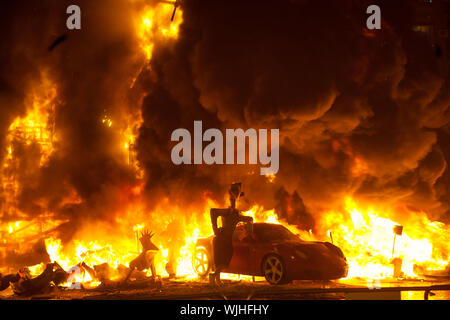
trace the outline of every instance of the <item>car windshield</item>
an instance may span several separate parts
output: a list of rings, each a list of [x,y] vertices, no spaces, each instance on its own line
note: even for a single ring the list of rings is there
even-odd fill
[[[261,241],[266,242],[278,241],[295,240],[299,240],[299,238],[282,225],[270,224],[261,224],[254,226],[254,231],[257,236]]]

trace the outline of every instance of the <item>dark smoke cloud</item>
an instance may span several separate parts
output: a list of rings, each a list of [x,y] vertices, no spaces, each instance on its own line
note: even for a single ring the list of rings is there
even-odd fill
[[[58,93],[55,120],[55,150],[47,164],[41,169],[29,166],[39,164],[40,147],[36,143],[29,146],[19,145],[13,151],[19,160],[18,181],[21,187],[17,200],[19,209],[32,217],[48,211],[56,213],[58,219],[66,219],[70,221],[60,228],[65,239],[69,239],[84,219],[99,219],[114,223],[115,214],[123,208],[131,198],[130,187],[136,183],[134,173],[120,156],[117,125],[124,125],[123,119],[129,112],[135,112],[129,105],[134,98],[129,88],[141,65],[138,60],[139,54],[133,17],[136,8],[128,1],[114,0],[106,3],[97,1],[3,1],[1,11],[5,16],[2,22],[1,78],[1,120],[0,127],[2,139],[6,137],[7,127],[16,116],[23,115],[30,106],[24,105],[24,98],[35,83],[39,83],[41,70],[46,70],[51,80],[56,84]],[[72,4],[80,5],[82,13],[82,30],[68,31],[66,27],[66,8]],[[51,50],[49,46],[64,33],[67,39]],[[104,116],[108,116],[113,122],[113,131],[101,123]],[[77,197],[76,201],[67,201]]]

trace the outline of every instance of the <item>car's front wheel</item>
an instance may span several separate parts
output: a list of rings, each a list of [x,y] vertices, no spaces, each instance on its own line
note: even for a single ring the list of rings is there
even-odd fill
[[[275,285],[284,284],[289,282],[286,273],[286,269],[284,263],[281,258],[281,257],[275,254],[270,254],[263,260],[262,267],[262,271],[266,279],[270,284]]]
[[[206,248],[204,247],[196,247],[194,251],[192,262],[193,268],[197,275],[202,278],[207,276],[211,271],[212,268],[210,256]]]

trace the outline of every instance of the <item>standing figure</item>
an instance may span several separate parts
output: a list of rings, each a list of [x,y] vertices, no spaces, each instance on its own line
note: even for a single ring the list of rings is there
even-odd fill
[[[127,282],[135,269],[142,271],[146,269],[150,268],[152,272],[152,277],[156,279],[156,271],[154,263],[154,259],[155,253],[160,249],[152,243],[151,239],[154,234],[145,230],[141,235],[140,241],[142,245],[143,249],[139,256],[130,262],[130,270],[125,280]]]
[[[5,276],[2,276],[2,274],[0,274],[0,291],[2,291],[6,289],[10,286],[10,283],[15,283],[19,281],[20,277],[21,276],[17,273],[18,274],[9,274]]]
[[[165,270],[169,275],[169,279],[175,278],[177,271],[177,260],[180,254],[180,251],[185,241],[184,236],[183,229],[183,225],[180,220],[174,219],[167,225],[166,230],[161,233],[161,237],[167,240],[165,245],[168,249],[168,262],[166,263]]]
[[[221,285],[220,277],[220,273],[228,267],[233,255],[233,246],[232,239],[236,226],[239,222],[252,223],[254,218],[248,216],[244,216],[236,209],[236,205],[239,198],[244,195],[241,192],[241,183],[233,183],[229,190],[230,207],[226,209],[211,208],[210,212],[213,230],[215,235],[213,242],[214,259],[215,267],[215,273],[210,274],[210,283],[213,285]],[[222,217],[222,227],[218,227],[217,221],[219,217]]]

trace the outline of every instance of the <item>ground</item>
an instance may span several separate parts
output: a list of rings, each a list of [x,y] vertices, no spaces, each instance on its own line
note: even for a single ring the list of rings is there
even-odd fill
[[[322,281],[295,281],[291,284],[279,286],[272,286],[264,281],[232,280],[224,280],[224,286],[219,288],[212,288],[206,280],[195,280],[171,279],[163,278],[159,284],[149,280],[131,282],[125,285],[116,283],[112,283],[108,285],[101,285],[95,288],[78,290],[70,290],[63,288],[53,288],[50,292],[29,297],[21,297],[15,296],[12,290],[8,289],[0,293],[0,299],[53,299],[57,300],[86,299],[116,300],[125,299],[173,299],[177,300],[206,299],[240,299],[244,300],[249,299],[334,299],[338,300],[349,299],[399,299],[400,295],[394,292],[384,292],[385,288],[400,287],[413,288],[420,291],[406,291],[401,293],[401,299],[424,299],[424,291],[420,288],[437,285],[448,290],[431,292],[436,295],[430,295],[429,300],[450,300],[450,280],[381,280],[380,285],[383,290],[368,289],[367,281],[362,279],[356,280]],[[337,289],[343,289],[351,292],[325,292]]]

